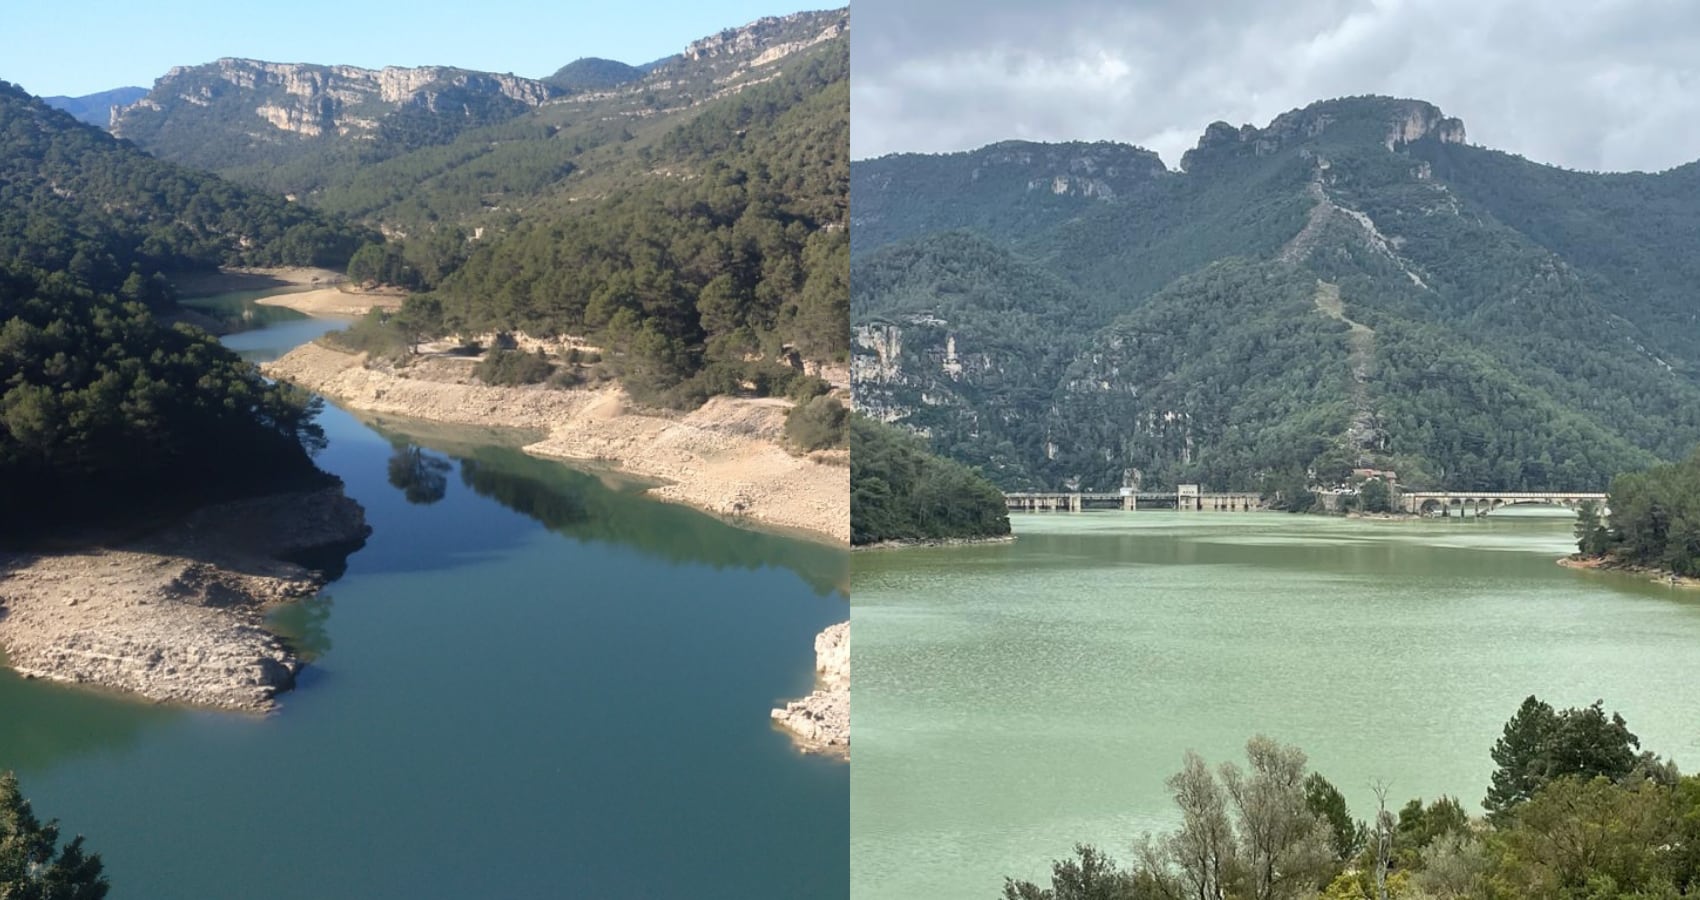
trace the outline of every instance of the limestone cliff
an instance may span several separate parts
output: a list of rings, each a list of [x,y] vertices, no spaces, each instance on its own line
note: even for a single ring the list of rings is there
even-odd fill
[[[373,137],[385,117],[410,108],[434,114],[483,120],[485,107],[499,107],[505,114],[540,105],[563,91],[545,82],[508,75],[433,66],[415,68],[387,67],[376,71],[352,66],[270,62],[228,57],[206,65],[174,67],[158,80],[145,97],[114,112],[113,133],[145,142],[162,140],[162,129],[219,125],[265,140],[269,129],[312,139],[329,134]]]

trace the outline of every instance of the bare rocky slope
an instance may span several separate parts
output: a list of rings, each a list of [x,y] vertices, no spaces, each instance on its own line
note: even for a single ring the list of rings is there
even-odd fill
[[[473,379],[471,360],[425,357],[404,369],[368,367],[366,357],[310,343],[263,367],[268,376],[291,381],[354,409],[459,424],[536,429],[547,435],[524,449],[542,457],[611,462],[627,472],[667,482],[651,491],[657,497],[758,524],[805,531],[847,544],[849,537],[848,469],[842,451],[795,456],[781,445],[787,401],[714,398],[698,410],[683,414],[635,409],[619,387],[564,390],[541,387],[497,387]]]
[[[818,687],[808,696],[771,711],[772,719],[792,733],[802,748],[808,751],[848,756],[850,741],[850,622],[830,626],[817,637],[815,643]]]
[[[369,532],[362,508],[336,487],[231,502],[204,508],[181,522],[137,540],[68,551],[0,553],[0,648],[10,666],[25,676],[110,688],[158,701],[246,711],[269,711],[279,693],[289,690],[302,663],[295,649],[266,627],[265,614],[272,605],[312,595],[326,583],[330,574],[284,559],[327,548],[355,549]]]

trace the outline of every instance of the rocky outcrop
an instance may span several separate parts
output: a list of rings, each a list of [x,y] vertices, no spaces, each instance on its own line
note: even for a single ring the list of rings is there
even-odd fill
[[[1463,143],[1467,135],[1462,120],[1444,115],[1439,108],[1426,101],[1374,96],[1327,100],[1281,114],[1262,129],[1249,124],[1236,127],[1220,121],[1209,124],[1196,147],[1183,156],[1182,169],[1192,173],[1217,161],[1241,155],[1269,156],[1293,145],[1316,141],[1343,129],[1352,133],[1343,139],[1352,140],[1359,136],[1376,135],[1390,151],[1403,144],[1430,139],[1443,143]]]
[[[749,65],[758,66],[768,64],[795,52],[842,35],[849,29],[848,13],[838,11],[831,13],[813,12],[764,17],[737,28],[726,29],[716,34],[691,42],[682,54],[683,58],[693,62],[730,57],[749,57]]]
[[[362,508],[336,487],[231,502],[203,508],[175,525],[133,542],[64,552],[0,553],[0,644],[11,667],[26,676],[103,687],[159,701],[245,711],[269,711],[279,693],[290,690],[303,663],[294,648],[267,628],[265,614],[272,605],[315,594],[335,573],[294,562],[311,552],[335,569],[369,534]]]
[[[792,733],[800,746],[806,751],[827,753],[848,758],[850,741],[850,622],[844,622],[827,628],[817,636],[815,643],[817,688],[808,696],[771,711],[771,718]]]
[[[489,102],[508,105],[516,110],[538,106],[564,92],[550,83],[509,75],[435,66],[373,70],[350,66],[279,63],[228,57],[206,65],[173,68],[157,81],[147,96],[114,112],[111,129],[120,136],[149,136],[158,123],[142,121],[148,114],[170,114],[186,106],[227,109],[230,105],[246,108],[255,119],[278,131],[314,138],[328,134],[366,136],[376,133],[384,116],[409,107],[473,119],[483,118],[474,107]]]

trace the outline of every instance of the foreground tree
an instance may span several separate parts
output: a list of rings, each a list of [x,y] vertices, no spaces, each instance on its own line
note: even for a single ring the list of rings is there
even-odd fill
[[[1327,825],[1307,805],[1305,786],[1307,756],[1300,750],[1259,735],[1247,742],[1248,771],[1243,772],[1234,764],[1223,765],[1221,775],[1236,812],[1238,829],[1249,881],[1247,895],[1255,900],[1279,900],[1306,895],[1327,882],[1334,872]]]
[[[1621,785],[1603,777],[1589,778],[1570,776],[1552,781],[1519,809],[1514,822],[1491,837],[1491,852],[1494,864],[1488,880],[1496,897],[1671,898],[1688,895],[1696,876],[1678,833],[1682,819],[1700,814],[1700,809],[1681,807],[1676,791],[1645,778]]]
[[[1604,777],[1617,782],[1630,774],[1640,761],[1638,737],[1629,731],[1623,718],[1614,712],[1608,719],[1599,700],[1587,707],[1558,710],[1530,695],[1507,723],[1491,754],[1497,766],[1483,805],[1492,820],[1501,824],[1511,811],[1548,783],[1563,776]]]
[[[1077,859],[1064,859],[1053,863],[1050,889],[1031,882],[1006,879],[1003,896],[1007,900],[1140,900],[1151,895],[1140,890],[1136,875],[1121,871],[1112,859],[1092,846],[1082,844],[1075,847]]]
[[[56,820],[43,824],[33,814],[29,802],[21,796],[17,779],[12,772],[0,773],[0,896],[12,900],[100,900],[106,896],[109,885],[103,874],[100,855],[85,853],[80,835],[59,849],[59,830]]]

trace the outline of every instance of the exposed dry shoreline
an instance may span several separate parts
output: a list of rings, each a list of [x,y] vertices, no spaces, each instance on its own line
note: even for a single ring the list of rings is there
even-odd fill
[[[330,576],[283,558],[322,548],[356,549],[369,532],[362,509],[337,486],[207,506],[178,523],[136,540],[69,551],[0,553],[0,645],[10,666],[25,676],[100,686],[159,701],[261,713],[274,707],[276,694],[290,689],[302,664],[294,649],[266,627],[265,612],[274,604],[317,593]]]
[[[735,519],[805,532],[847,545],[849,537],[848,467],[844,451],[795,457],[780,446],[788,401],[715,398],[693,413],[677,414],[635,409],[619,387],[563,390],[539,386],[499,387],[486,385],[471,377],[471,360],[422,358],[403,370],[366,367],[366,357],[314,344],[305,344],[263,368],[267,375],[293,382],[356,410],[458,424],[526,428],[543,431],[545,438],[523,449],[543,457],[609,462],[630,473],[663,481],[651,494]]]
[[[212,272],[198,272],[177,276],[175,286],[180,296],[193,297],[232,292],[297,286],[320,285],[327,287],[347,282],[346,276],[333,270],[309,267],[279,267],[265,268],[243,267],[224,267]]]
[[[850,747],[850,622],[844,622],[827,628],[817,636],[815,643],[817,688],[808,696],[771,711],[772,719],[790,732],[803,750],[848,758]]]
[[[1581,570],[1610,572],[1640,576],[1657,584],[1694,589],[1700,588],[1700,578],[1680,576],[1668,570],[1644,566],[1622,563],[1607,557],[1586,557],[1575,555],[1558,559],[1557,564],[1564,567]]]
[[[287,307],[311,316],[345,318],[356,318],[375,308],[392,309],[399,308],[405,298],[401,294],[389,292],[364,292],[344,286],[334,286],[310,291],[285,293],[260,299],[255,302],[261,305]]]

